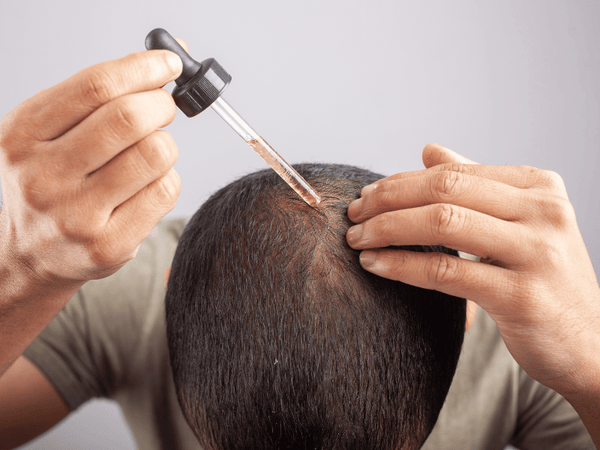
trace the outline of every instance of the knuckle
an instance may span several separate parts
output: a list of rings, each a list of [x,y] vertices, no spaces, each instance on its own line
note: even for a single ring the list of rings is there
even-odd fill
[[[63,217],[61,221],[57,223],[57,227],[61,236],[68,238],[70,240],[74,240],[85,245],[89,242],[92,241],[95,234],[95,227],[87,221],[84,223],[74,214],[66,217]]]
[[[123,264],[123,249],[122,249],[118,239],[108,237],[105,239],[96,239],[93,244],[89,246],[89,255],[95,267],[107,268]]]
[[[84,202],[75,207],[67,205],[61,210],[60,219],[56,221],[56,226],[60,235],[69,241],[77,243],[77,245],[87,249],[93,246],[102,237],[103,223],[100,215],[95,213],[89,202]]]
[[[531,178],[531,184],[539,187],[561,192],[561,193],[566,192],[564,181],[558,173],[553,171],[540,169],[529,166],[518,166],[518,168]]]
[[[439,253],[429,259],[429,267],[427,268],[427,272],[430,278],[430,282],[435,285],[447,284],[450,283],[455,282],[460,279],[460,264],[457,258],[455,258],[450,255],[442,253]]]
[[[433,192],[434,198],[439,198],[443,200],[449,200],[457,197],[463,189],[465,182],[465,178],[462,173],[455,171],[444,171],[436,175],[433,180]]]
[[[116,229],[108,224],[101,218],[99,217],[88,229],[81,231],[81,241],[85,247],[88,255],[93,267],[96,269],[108,270],[111,274],[114,269],[119,267],[131,259],[132,254],[131,230]],[[76,228],[79,225],[75,224]]]
[[[458,173],[461,174],[471,174],[473,170],[473,165],[466,164],[462,164],[453,162],[454,163],[447,163],[443,166],[445,171]]]
[[[99,66],[95,66],[90,68],[83,78],[83,95],[91,104],[100,105],[107,103],[116,98],[119,94],[117,86],[110,74]]]
[[[14,131],[19,129],[17,123],[18,119],[18,115],[17,110],[20,108],[18,107],[8,113],[0,122],[0,151],[4,154],[9,156],[14,152],[13,147],[19,147],[14,145],[13,146],[14,138]]]
[[[446,163],[435,166],[431,169],[435,172],[452,172],[460,174],[469,175],[473,173],[473,165],[468,164],[464,164],[453,162],[449,163]]]
[[[109,130],[117,139],[126,140],[140,131],[142,127],[141,121],[136,113],[132,104],[129,101],[124,100],[115,102],[110,113],[108,121]]]
[[[564,180],[557,172],[544,170],[543,173],[543,178],[547,187],[553,190],[564,192],[565,188]]]
[[[177,152],[173,147],[173,141],[164,136],[166,132],[156,132],[139,142],[134,146],[135,152],[133,157],[131,170],[138,174],[140,177],[147,178],[156,178],[166,173],[176,160]]]
[[[29,118],[22,113],[24,107],[21,104],[5,116],[0,122],[0,154],[4,157],[7,164],[12,165],[17,164],[31,156],[35,152],[31,137],[31,131],[36,127],[31,127],[31,123],[27,123]]]
[[[407,253],[403,251],[395,251],[389,255],[390,257],[388,260],[388,272],[393,275],[393,279],[399,280],[403,278],[404,274],[408,272],[407,266],[408,260]]]
[[[60,195],[58,191],[58,187],[57,183],[49,182],[48,177],[49,175],[47,171],[36,168],[28,168],[28,170],[22,171],[19,175],[19,183],[21,187],[21,192],[26,203],[35,210],[44,212],[49,209],[56,202]]]
[[[180,193],[181,187],[181,181],[179,176],[175,170],[171,169],[168,174],[159,180],[158,179],[159,196],[164,204],[168,206],[174,206],[176,200]]]
[[[514,170],[516,170],[523,173],[524,174],[529,174],[529,176],[532,176],[536,178],[538,177],[540,172],[542,172],[542,170],[528,165],[517,165],[513,167],[516,169]]]
[[[571,203],[566,199],[557,195],[544,196],[544,197],[538,201],[538,206],[541,210],[541,215],[551,228],[561,228],[571,223],[575,220],[575,212]]]
[[[385,213],[378,216],[372,220],[373,229],[372,234],[379,237],[387,242],[389,242],[391,234],[392,236],[395,222],[392,217],[390,213]]]
[[[393,188],[393,183],[388,182],[386,183],[381,183],[375,186],[375,187],[369,196],[364,198],[370,202],[369,210],[378,211],[383,211],[388,209],[389,205],[393,203],[395,196],[395,192]]]
[[[575,211],[573,205],[566,199],[562,197],[558,197],[556,200],[556,205],[554,209],[556,216],[557,222],[561,225],[566,225],[572,223],[576,223],[575,215]]]
[[[432,210],[432,221],[431,219],[432,232],[434,236],[445,237],[449,236],[457,232],[461,228],[464,217],[461,209],[451,204],[440,203],[440,204],[433,205]]]
[[[538,180],[541,175],[542,170],[528,165],[517,165],[513,167],[517,173],[522,174],[523,178],[528,181],[526,184],[534,184]]]

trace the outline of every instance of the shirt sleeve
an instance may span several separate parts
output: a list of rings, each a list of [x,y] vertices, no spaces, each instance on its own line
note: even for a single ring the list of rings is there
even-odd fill
[[[116,273],[104,279],[91,281],[84,285],[25,351],[24,356],[37,366],[57,390],[72,411],[92,397],[112,397],[118,390],[126,387],[130,373],[136,365],[136,349],[144,339],[147,319],[153,308],[163,308],[165,291],[163,281],[164,271],[171,263],[177,242],[187,221],[179,219],[162,221],[141,245],[136,257]]]
[[[523,450],[595,449],[584,426],[575,411],[562,396],[532,379],[516,362],[509,353],[495,324],[486,312],[479,308],[473,325],[466,335],[457,370],[444,405],[437,422],[423,449],[449,449],[502,450],[509,444]]]
[[[516,447],[523,450],[535,450],[539,449],[556,450],[568,448],[573,450],[584,449],[596,449],[590,436],[575,410],[563,397],[554,391],[536,382],[523,371],[521,370],[518,405],[518,417],[517,426],[511,444]]]

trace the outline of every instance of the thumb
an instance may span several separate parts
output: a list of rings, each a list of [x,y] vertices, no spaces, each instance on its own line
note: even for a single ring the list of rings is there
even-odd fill
[[[422,158],[424,164],[427,169],[436,165],[447,163],[476,164],[476,162],[464,157],[453,151],[438,144],[430,143],[423,149]]]

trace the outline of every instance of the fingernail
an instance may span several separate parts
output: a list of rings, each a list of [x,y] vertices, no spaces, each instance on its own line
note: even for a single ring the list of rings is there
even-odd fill
[[[362,235],[363,229],[362,225],[357,225],[350,227],[347,233],[347,240],[350,245],[354,244],[360,241]]]
[[[376,184],[372,184],[364,187],[361,191],[361,197],[363,197],[365,196],[374,190],[377,185]]]
[[[376,253],[371,251],[362,251],[359,258],[360,259],[360,263],[363,268],[370,268],[376,263],[377,257]]]
[[[348,211],[348,215],[350,219],[354,221],[353,219],[357,219],[361,211],[362,207],[362,199],[358,199],[353,201],[349,204]]]

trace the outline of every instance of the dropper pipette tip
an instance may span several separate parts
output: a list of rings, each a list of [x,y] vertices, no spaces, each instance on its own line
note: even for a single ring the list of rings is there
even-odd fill
[[[248,142],[247,142],[265,161],[310,207],[317,207],[321,200],[314,190],[302,176],[279,155],[261,136]]]

